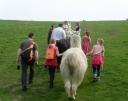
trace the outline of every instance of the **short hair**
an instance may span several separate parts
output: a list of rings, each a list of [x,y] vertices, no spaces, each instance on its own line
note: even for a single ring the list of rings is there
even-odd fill
[[[29,38],[32,38],[34,35],[33,31],[32,33],[31,31],[28,35]]]
[[[104,39],[102,38],[98,38],[97,40],[102,46],[104,43]]]
[[[79,26],[80,26],[80,22],[76,22],[76,25]]]
[[[68,22],[69,21],[65,21],[63,22],[67,24]]]
[[[54,26],[55,25],[51,25],[52,29]]]
[[[61,27],[64,25],[62,24],[57,25],[60,27]]]
[[[52,44],[56,42],[56,40],[52,39],[50,41],[51,45]]]

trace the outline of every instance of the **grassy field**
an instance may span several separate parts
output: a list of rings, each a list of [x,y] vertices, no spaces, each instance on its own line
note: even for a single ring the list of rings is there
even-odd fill
[[[2,21],[1,19],[0,24],[0,101],[67,101],[67,96],[64,89],[64,85],[62,79],[61,81],[60,73],[56,73],[55,83],[55,87],[53,89],[49,89],[48,86],[48,72],[42,68],[42,62],[44,62],[44,56],[45,50],[47,46],[47,34],[49,25],[53,24],[57,25],[59,23],[57,22],[36,22],[14,21]],[[90,59],[89,60],[89,66],[82,84],[78,90],[77,95],[77,101],[128,101],[128,45],[128,21],[101,21],[97,22],[81,22],[81,26],[82,30],[81,36],[83,36],[83,32],[85,28],[91,31],[92,44],[96,43],[95,42],[98,37],[103,37],[105,41],[105,46],[106,50],[105,55],[105,63],[104,67],[101,72],[101,77],[102,77],[100,82],[92,82],[92,74],[91,70]],[[35,75],[34,84],[30,85],[27,92],[23,92],[22,93],[20,83],[21,85],[20,79],[21,81],[21,71],[16,70],[16,53],[17,49],[19,46],[20,42],[26,38],[28,32],[34,32],[35,34],[35,39],[38,45],[39,49],[39,64],[40,65],[35,68]]]

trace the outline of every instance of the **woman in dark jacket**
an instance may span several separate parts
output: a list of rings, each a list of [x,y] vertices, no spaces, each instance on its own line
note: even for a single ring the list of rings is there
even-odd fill
[[[54,25],[51,25],[48,32],[48,45],[50,42],[50,40],[52,32],[54,28]]]
[[[79,31],[80,33],[80,23],[78,22],[76,22],[75,29],[75,31]]]

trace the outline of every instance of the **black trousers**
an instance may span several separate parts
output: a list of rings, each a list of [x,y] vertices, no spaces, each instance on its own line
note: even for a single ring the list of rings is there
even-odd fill
[[[50,82],[49,87],[52,88],[53,88],[53,84],[55,76],[55,68],[54,67],[50,67],[48,68],[49,72],[49,80],[50,78],[49,84]]]
[[[66,38],[66,39],[57,40],[56,43],[57,48],[58,46],[59,53],[63,53],[65,51],[70,48],[70,38]],[[57,61],[59,66],[58,66],[59,68],[62,58],[62,56],[58,57],[57,56]]]
[[[58,65],[57,69],[60,69],[61,59],[62,61],[62,56],[58,56],[60,57],[57,57],[57,61]]]
[[[29,83],[31,83],[33,79],[34,75],[34,66],[35,62],[34,61],[30,64],[28,64],[23,61],[21,62],[22,68],[22,75],[21,73],[22,77],[21,75],[22,81],[22,89],[27,88],[27,80],[28,82],[27,77],[27,72],[29,66]]]

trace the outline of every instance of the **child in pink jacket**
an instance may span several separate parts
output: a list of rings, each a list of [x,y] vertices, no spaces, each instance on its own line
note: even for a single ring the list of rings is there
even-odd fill
[[[100,38],[100,39],[97,40],[97,42],[93,47],[90,53],[87,54],[92,54],[92,62],[93,74],[94,80],[100,80],[100,69],[102,66],[104,62],[103,58],[104,54],[103,56],[105,50],[104,47],[103,43],[104,45],[104,40]]]
[[[90,34],[89,32],[86,32],[85,35],[82,40],[82,49],[86,56],[86,52],[87,54],[90,50],[91,39]]]
[[[50,43],[48,47],[49,48],[50,48],[54,51],[54,55],[53,53],[54,57],[50,58],[46,57],[45,64],[48,68],[50,81],[49,84],[50,82],[49,87],[52,88],[53,88],[54,84],[55,73],[55,69],[56,69],[58,65],[57,60],[57,56],[62,56],[62,54],[59,54],[58,47],[56,45],[56,41],[52,39],[51,41],[50,39]]]

